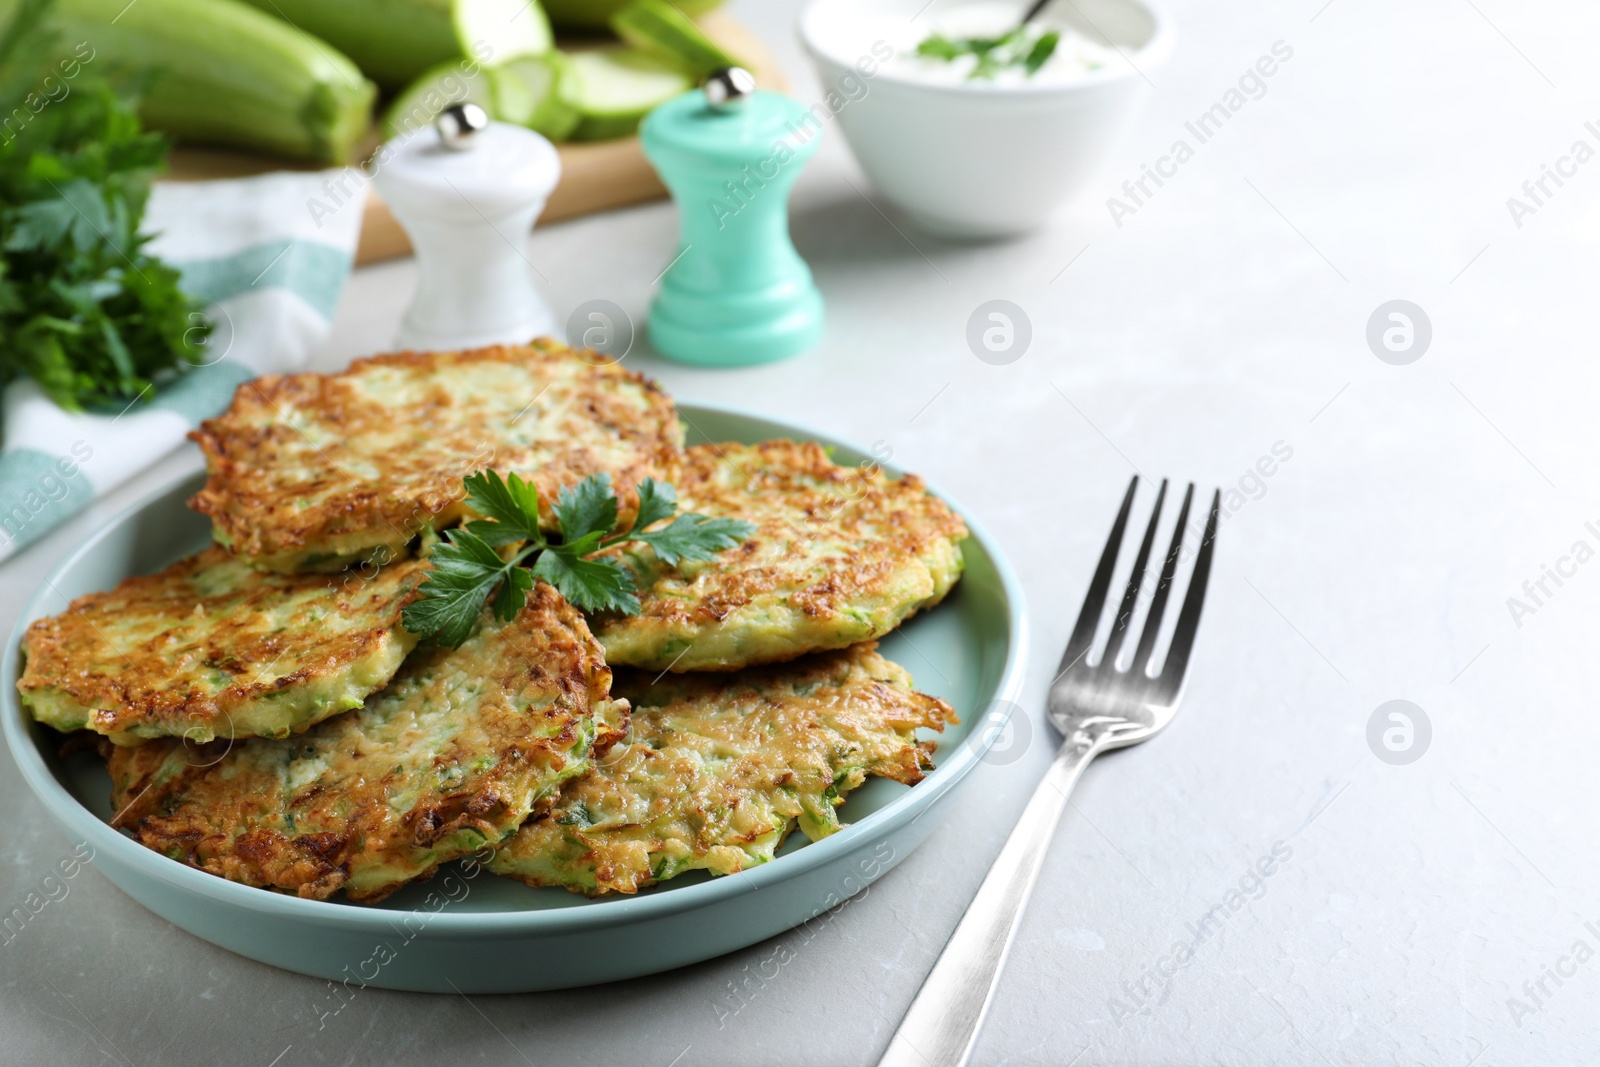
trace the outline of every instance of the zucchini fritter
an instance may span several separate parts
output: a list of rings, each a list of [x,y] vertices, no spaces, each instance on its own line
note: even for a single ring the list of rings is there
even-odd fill
[[[219,737],[285,737],[339,712],[361,707],[364,698],[387,683],[418,640],[401,626],[401,612],[425,574],[427,564],[415,559],[333,576],[265,574],[213,546],[156,574],[126,579],[115,590],[78,597],[64,613],[33,622],[22,641],[27,666],[17,688],[36,719],[60,730],[91,729],[125,745],[151,738],[181,736],[200,743]]]
[[[880,657],[869,643],[787,664],[733,674],[670,676],[652,685],[648,674],[619,673],[616,686],[635,704],[628,740],[612,748],[587,777],[568,783],[550,812],[525,825],[490,861],[490,869],[536,886],[560,886],[592,896],[630,892],[694,869],[727,875],[769,861],[795,822],[814,841],[841,828],[834,808],[871,773],[914,785],[928,768],[932,742],[917,742],[913,731],[956,722],[952,708],[943,700],[914,692],[906,670]]]
[[[648,548],[623,555],[639,576],[641,611],[637,616],[603,618],[595,626],[610,663],[662,671],[718,671],[787,660],[809,652],[840,648],[884,636],[915,612],[939,602],[959,578],[964,563],[959,544],[967,535],[964,523],[913,474],[892,481],[879,469],[835,465],[820,444],[776,440],[753,444],[705,444],[688,448],[676,482],[682,510],[750,520],[758,529],[747,541],[708,560],[663,567]]]
[[[547,515],[557,489],[602,471],[612,475],[626,517],[637,504],[635,485],[649,475],[670,479],[683,435],[671,400],[652,381],[544,338],[525,346],[500,346],[460,352],[401,353],[356,360],[344,373],[268,376],[240,385],[229,410],[191,434],[206,455],[209,478],[190,505],[213,518],[216,539],[258,566],[275,571],[334,570],[360,558],[396,558],[419,532],[448,525],[464,515],[462,477],[482,468],[518,473],[535,483]]]
[[[332,719],[289,741],[255,739],[198,746],[165,741],[110,752],[115,823],[151,849],[233,881],[324,899],[343,888],[351,901],[376,901],[441,864],[486,846],[497,846],[530,815],[555,797],[562,782],[589,769],[593,757],[624,734],[628,704],[610,697],[611,675],[581,615],[552,588],[540,583],[529,593],[527,606],[511,624],[491,620],[456,651],[428,645],[410,658],[388,688],[368,699],[362,710]]]

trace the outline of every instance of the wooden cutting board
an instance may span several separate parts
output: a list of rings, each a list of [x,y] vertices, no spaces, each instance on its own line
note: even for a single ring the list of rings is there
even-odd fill
[[[612,141],[558,146],[563,175],[539,220],[547,223],[664,197],[666,192],[635,137]],[[169,170],[162,180],[185,181],[248,176],[280,169],[317,169],[312,167],[234,151],[180,146],[171,152]],[[707,35],[731,54],[748,63],[760,86],[777,91],[787,91],[787,83],[770,53],[755,36],[726,14],[713,11],[697,20]],[[406,235],[376,192],[369,191],[356,258],[358,265],[407,256],[412,250]],[[563,48],[583,48],[590,42],[562,40]]]

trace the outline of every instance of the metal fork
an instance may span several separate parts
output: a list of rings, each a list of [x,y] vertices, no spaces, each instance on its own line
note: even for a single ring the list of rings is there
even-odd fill
[[[1131,664],[1123,671],[1116,666],[1142,586],[1167,489],[1164,479],[1102,655],[1092,666],[1087,660],[1107,598],[1139,479],[1130,483],[1048,696],[1048,715],[1065,741],[897,1030],[879,1067],[962,1067],[970,1055],[1049,844],[1073,787],[1087,765],[1100,753],[1145,741],[1165,727],[1175,715],[1203,604],[1218,519],[1220,493],[1215,493],[1172,640],[1159,674],[1151,676],[1148,669],[1182,551],[1194,490],[1192,483],[1186,491],[1172,539]]]

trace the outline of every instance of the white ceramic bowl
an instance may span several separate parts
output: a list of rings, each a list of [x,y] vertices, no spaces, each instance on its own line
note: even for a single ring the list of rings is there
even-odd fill
[[[1169,58],[1176,39],[1169,19],[1143,0],[1057,0],[1041,18],[1044,24],[1070,27],[1102,46],[1108,40],[1122,53],[1100,68],[1068,80],[1037,78],[1009,84],[936,83],[883,59],[891,47],[906,51],[963,0],[814,0],[801,13],[800,34],[828,93],[820,107],[841,128],[861,165],[880,192],[924,229],[953,238],[987,238],[1017,235],[1036,228],[1091,181],[1151,89],[1146,79]],[[1018,19],[1027,4],[1016,0]]]

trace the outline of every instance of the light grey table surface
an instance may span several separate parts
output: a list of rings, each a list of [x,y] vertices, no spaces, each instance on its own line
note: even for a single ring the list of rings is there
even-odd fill
[[[969,505],[1005,545],[1025,584],[1035,624],[1022,758],[980,768],[929,842],[809,939],[788,935],[793,960],[768,978],[750,980],[772,943],[649,980],[563,993],[466,999],[368,991],[319,1031],[315,1011],[324,983],[254,964],[181,933],[125,898],[92,869],[0,951],[0,1063],[171,1064],[870,1064],[883,1047],[1051,754],[1040,702],[1122,487],[1133,470],[1234,489],[1184,710],[1165,736],[1092,767],[1062,824],[975,1056],[978,1064],[1579,1064],[1600,1056],[1600,900],[1596,780],[1600,549],[1595,295],[1600,276],[1600,162],[1585,161],[1516,219],[1506,200],[1584,143],[1600,149],[1596,9],[1573,4],[1514,5],[1504,0],[1295,0],[1281,5],[1174,2],[1181,42],[1137,128],[1098,186],[1059,225],[1027,241],[967,248],[923,237],[881,214],[836,129],[797,187],[793,230],[828,300],[828,338],[808,357],[761,369],[711,373],[630,356],[681,399],[742,405],[892,448],[894,462],[929,475]],[[528,246],[558,312],[605,297],[640,315],[675,242],[674,212],[662,203],[538,230]],[[1294,55],[1165,185],[1116,226],[1105,203],[1280,40]],[[0,904],[20,898],[69,847],[11,773],[0,772]],[[318,366],[386,347],[415,275],[403,261],[358,272]],[[0,569],[6,627],[45,570],[110,513],[198,461],[188,449]],[[981,363],[963,340],[973,308],[992,297],[1015,301],[1032,320],[1032,347],[1010,366]],[[1369,315],[1392,298],[1416,302],[1432,322],[1431,348],[1407,367],[1381,363],[1365,341]],[[1416,702],[1431,723],[1431,745],[1409,766],[1381,762],[1366,740],[1373,711],[1393,698]],[[794,2],[733,5],[776,47],[804,96],[817,91],[793,40]],[[1275,450],[1292,453],[1262,479],[1250,473]],[[1546,564],[1568,574],[1531,599]],[[1276,849],[1282,862],[1263,880],[1250,871]],[[733,1014],[729,985],[743,983],[748,1004]]]

